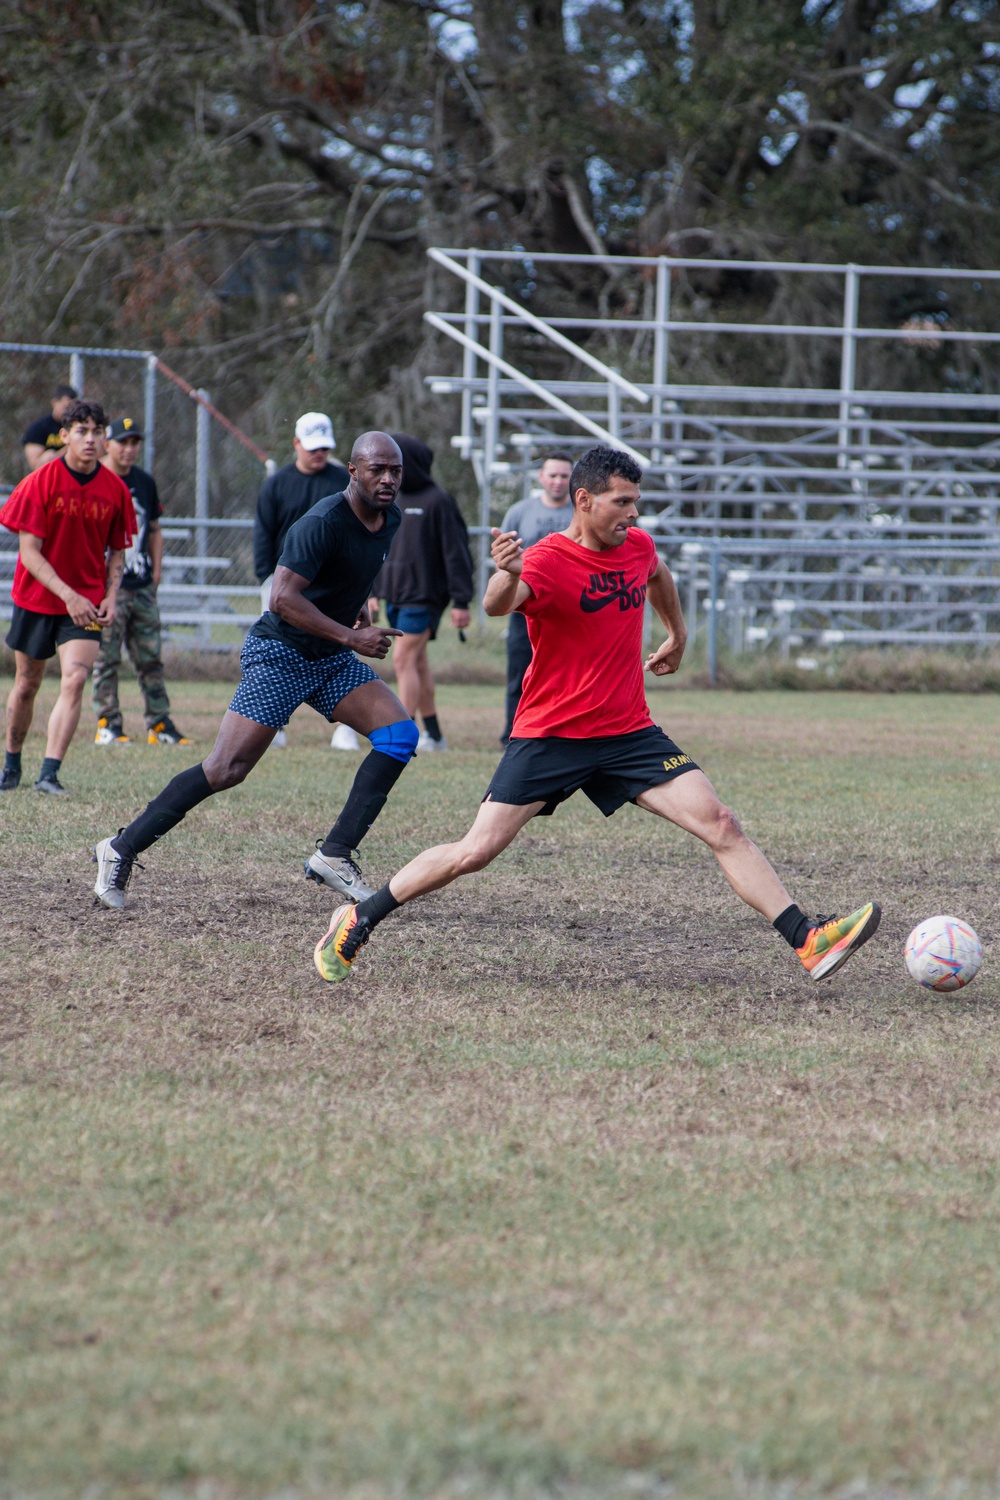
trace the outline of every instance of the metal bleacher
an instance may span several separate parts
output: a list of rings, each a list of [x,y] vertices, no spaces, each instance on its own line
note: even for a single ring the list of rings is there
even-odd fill
[[[965,287],[967,296],[1000,293],[1000,272],[627,257],[551,257],[510,252],[431,250],[431,259],[463,289],[462,310],[428,311],[425,321],[462,351],[461,369],[429,378],[435,394],[460,398],[456,447],[474,466],[480,489],[480,523],[485,528],[511,500],[527,492],[539,453],[552,446],[575,452],[601,440],[630,450],[643,466],[642,521],[668,555],[685,595],[690,629],[707,624],[711,666],[722,638],[735,654],[773,644],[784,654],[796,647],[889,644],[990,646],[1000,642],[1000,397],[988,391],[936,388],[919,353],[968,344],[994,357],[1000,333],[929,315],[886,328],[860,318],[868,283]],[[823,276],[827,287],[840,281],[839,321],[823,324],[706,320],[695,297],[677,306],[686,275],[766,275],[781,284],[797,276]],[[698,340],[715,350],[743,343],[743,365],[774,367],[763,355],[780,340],[834,342],[825,368],[840,368],[838,385],[696,383],[670,377],[686,370],[685,352]],[[620,315],[571,310],[550,318],[511,294],[511,285],[555,286],[570,266],[600,275],[621,292],[631,275],[637,292]],[[896,365],[917,375],[909,389],[867,388],[859,379],[859,351],[906,351]],[[994,358],[986,385],[999,386]]]

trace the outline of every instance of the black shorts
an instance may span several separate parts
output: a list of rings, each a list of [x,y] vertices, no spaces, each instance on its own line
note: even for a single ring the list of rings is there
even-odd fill
[[[660,729],[654,726],[623,735],[599,739],[539,738],[511,739],[496,769],[484,799],[517,806],[543,800],[540,815],[550,815],[560,803],[581,789],[607,818],[628,801],[633,801],[640,793],[699,767]]]
[[[68,614],[53,615],[35,612],[13,605],[10,628],[5,639],[8,647],[37,660],[46,660],[56,655],[58,647],[70,640],[91,640],[100,643],[101,629],[100,625],[82,626],[76,625]]]

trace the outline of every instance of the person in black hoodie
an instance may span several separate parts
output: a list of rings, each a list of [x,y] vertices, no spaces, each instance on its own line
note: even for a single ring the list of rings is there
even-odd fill
[[[402,522],[373,592],[386,600],[389,625],[403,632],[392,650],[399,697],[413,718],[419,713],[425,726],[417,745],[417,753],[438,752],[448,749],[436,715],[434,685],[427,654],[428,641],[434,639],[445,607],[452,601],[451,625],[460,631],[470,624],[468,605],[473,592],[473,566],[465,523],[454,498],[435,483],[430,473],[434,454],[427,445],[406,433],[391,434],[403,453],[403,479],[398,502],[403,513]]]

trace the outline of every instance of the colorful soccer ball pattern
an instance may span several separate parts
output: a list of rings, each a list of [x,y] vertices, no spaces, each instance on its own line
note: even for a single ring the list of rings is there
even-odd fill
[[[982,945],[975,931],[966,923],[954,917],[943,915],[929,918],[916,926],[908,937],[903,953],[908,973],[923,986],[939,993],[957,990],[970,983],[979,970],[982,959]]]

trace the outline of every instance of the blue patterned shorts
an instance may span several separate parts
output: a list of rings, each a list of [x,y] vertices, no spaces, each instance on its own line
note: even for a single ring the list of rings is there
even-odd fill
[[[308,704],[329,721],[333,720],[338,705],[344,697],[355,689],[377,678],[377,674],[351,651],[344,651],[319,660],[308,660],[293,648],[279,641],[250,635],[246,638],[241,653],[241,680],[229,710],[262,725],[276,729],[284,728],[299,705]]]

